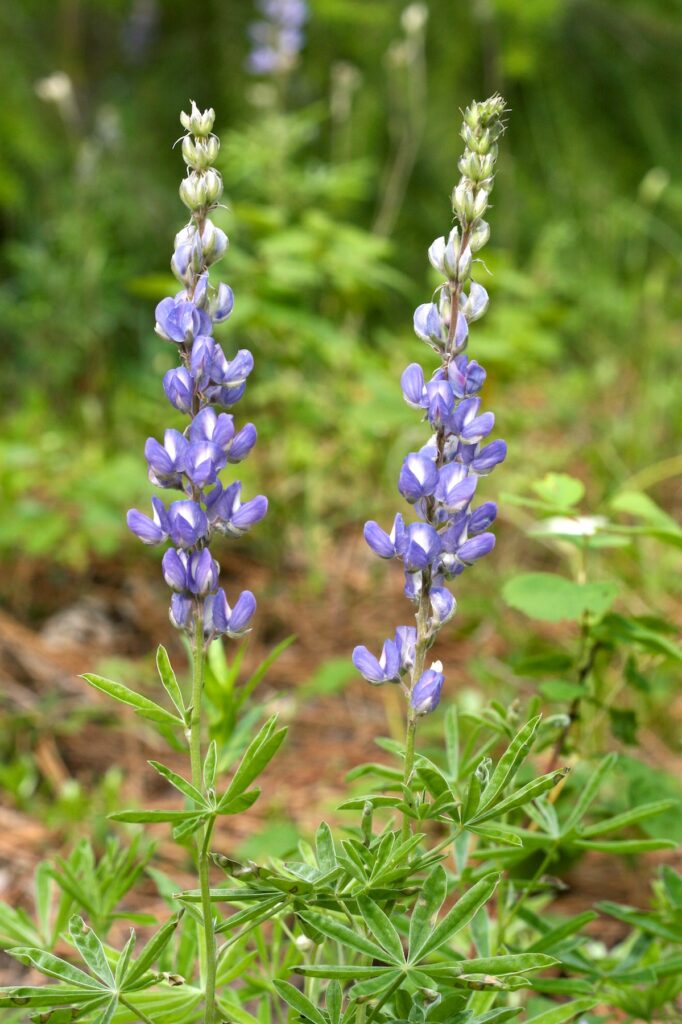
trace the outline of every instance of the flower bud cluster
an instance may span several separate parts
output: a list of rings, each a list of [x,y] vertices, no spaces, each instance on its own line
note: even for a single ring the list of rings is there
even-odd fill
[[[470,324],[485,314],[489,299],[483,286],[471,280],[472,257],[488,240],[489,227],[482,219],[491,189],[504,101],[497,95],[483,103],[474,103],[465,111],[462,133],[467,148],[458,166],[463,175],[452,196],[457,223],[448,236],[436,239],[427,252],[431,264],[445,280],[438,288],[435,301],[418,306],[414,318],[415,334],[441,356],[441,363],[428,381],[419,363],[410,364],[402,374],[401,385],[406,403],[422,412],[432,434],[423,446],[405,457],[398,479],[398,490],[415,511],[417,520],[407,524],[402,514],[397,514],[389,533],[372,521],[365,524],[364,535],[369,547],[382,559],[398,558],[403,564],[406,596],[417,605],[417,627],[400,627],[394,640],[387,640],[378,659],[364,647],[356,647],[352,655],[355,666],[371,684],[403,683],[414,716],[430,713],[438,704],[444,680],[440,661],[425,669],[425,656],[440,629],[455,614],[456,602],[447,585],[493,549],[496,537],[489,531],[498,513],[495,503],[488,501],[473,507],[480,478],[487,476],[507,455],[505,441],[489,439],[495,424],[494,413],[482,410],[480,393],[486,378],[485,369],[465,354]]]
[[[253,46],[248,58],[247,65],[248,70],[257,75],[278,75],[285,74],[293,69],[304,43],[303,28],[308,17],[308,9],[306,0],[258,0],[257,7],[263,17],[249,25],[249,32]]]
[[[182,287],[174,296],[163,299],[156,308],[156,334],[176,347],[181,365],[165,373],[162,386],[172,407],[190,418],[186,430],[167,429],[162,441],[150,437],[145,444],[149,481],[159,488],[181,491],[182,497],[166,505],[159,497],[152,497],[152,517],[131,509],[127,518],[129,528],[146,544],[172,543],[161,560],[164,578],[172,591],[170,616],[174,625],[190,634],[199,627],[208,641],[219,635],[239,636],[246,632],[256,606],[251,592],[244,591],[231,608],[219,583],[219,566],[210,553],[210,542],[216,533],[239,537],[267,514],[267,498],[260,496],[242,502],[240,481],[224,486],[218,477],[228,464],[237,464],[247,457],[257,440],[256,428],[250,422],[238,430],[231,413],[219,410],[233,406],[242,398],[254,362],[249,350],[240,350],[229,360],[213,336],[214,325],[228,318],[233,308],[233,293],[227,284],[211,285],[208,270],[227,250],[228,238],[207,216],[223,192],[219,173],[211,166],[218,153],[219,141],[212,133],[214,110],[200,111],[193,101],[190,114],[181,113],[181,122],[187,133],[182,142],[182,154],[189,171],[180,188],[181,197],[191,211],[190,223],[176,235],[171,268]]]

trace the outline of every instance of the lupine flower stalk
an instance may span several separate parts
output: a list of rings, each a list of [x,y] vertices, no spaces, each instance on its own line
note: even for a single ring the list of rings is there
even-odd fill
[[[498,139],[503,130],[504,100],[497,94],[484,102],[474,102],[465,112],[461,134],[466,147],[458,165],[461,177],[452,194],[452,207],[456,222],[448,236],[436,239],[427,251],[430,263],[443,278],[431,301],[419,306],[414,315],[414,332],[440,357],[440,364],[428,380],[420,363],[408,365],[400,382],[406,403],[421,412],[432,434],[420,450],[406,455],[397,481],[400,493],[416,512],[416,521],[408,523],[399,512],[389,533],[370,520],[363,530],[368,545],[379,557],[403,561],[406,595],[416,607],[416,626],[398,626],[394,638],[386,640],[378,659],[364,645],[354,648],[353,663],[372,685],[400,684],[408,700],[405,780],[408,784],[413,770],[416,720],[437,708],[444,683],[443,665],[436,660],[427,668],[425,659],[439,632],[455,613],[456,601],[447,585],[494,548],[495,538],[489,529],[496,517],[496,505],[489,500],[473,508],[480,478],[487,475],[506,457],[506,443],[501,440],[487,441],[496,423],[493,413],[482,411],[480,394],[487,372],[466,354],[470,324],[484,315],[489,303],[485,288],[471,277],[476,255],[488,241],[489,227],[484,218],[492,189]],[[405,818],[404,831],[409,832],[409,820]]]
[[[260,496],[242,502],[241,484],[237,479],[226,486],[220,477],[225,468],[246,458],[256,442],[256,429],[251,422],[237,430],[232,414],[221,410],[233,407],[242,398],[253,363],[251,352],[242,348],[230,360],[213,336],[214,326],[229,318],[233,305],[233,292],[226,283],[211,284],[208,269],[222,257],[229,243],[225,234],[208,216],[218,205],[222,192],[222,179],[213,166],[220,144],[213,132],[214,110],[200,111],[192,100],[191,111],[180,118],[186,133],[182,141],[182,154],[188,170],[178,192],[190,215],[189,223],[176,235],[171,267],[182,288],[174,295],[163,299],[156,308],[156,334],[177,349],[180,365],[164,374],[163,387],[170,405],[189,419],[185,430],[167,429],[162,441],[149,437],[145,446],[149,480],[159,489],[179,491],[181,496],[167,505],[158,497],[152,497],[152,518],[135,509],[128,512],[128,527],[146,544],[170,543],[162,558],[162,574],[172,593],[169,612],[172,623],[189,637],[193,645],[193,681],[191,721],[188,733],[194,787],[202,791],[201,712],[204,654],[208,645],[218,636],[240,637],[247,632],[256,604],[253,594],[244,590],[231,607],[219,582],[219,567],[210,550],[216,533],[238,538],[267,514],[267,498]],[[206,1022],[214,1019],[215,947],[208,883],[208,851],[210,828],[199,838],[199,867],[205,931],[206,989]]]

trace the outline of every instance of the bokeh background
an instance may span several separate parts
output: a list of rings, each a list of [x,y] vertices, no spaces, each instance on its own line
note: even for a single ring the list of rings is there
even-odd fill
[[[228,843],[240,852],[283,851],[334,799],[344,769],[371,753],[372,736],[398,729],[399,707],[354,676],[348,657],[354,643],[376,644],[406,617],[398,571],[372,561],[361,539],[362,521],[393,518],[399,462],[423,435],[397,384],[403,365],[430,357],[411,332],[412,311],[434,288],[426,248],[450,224],[449,193],[458,175],[460,107],[500,89],[512,110],[501,152],[483,280],[492,298],[489,314],[472,330],[472,352],[489,370],[487,397],[511,454],[485,488],[486,499],[502,494],[496,553],[458,585],[460,610],[442,647],[450,695],[466,708],[490,698],[525,701],[537,689],[528,658],[548,643],[576,647],[572,626],[537,627],[502,602],[500,587],[518,569],[573,569],[575,548],[532,536],[533,513],[519,501],[546,472],[568,473],[584,483],[583,513],[610,516],[622,491],[642,493],[670,517],[680,519],[682,179],[682,12],[679,0],[443,0],[410,5],[394,0],[311,0],[303,51],[286,76],[254,76],[247,71],[251,0],[24,0],[0,5],[0,566],[0,784],[3,804],[0,855],[6,888],[21,887],[41,850],[67,844],[92,825],[104,836],[104,814],[122,794],[143,801],[155,738],[138,720],[117,717],[75,680],[87,668],[153,687],[153,646],[163,640],[182,666],[183,652],[169,625],[157,558],[126,533],[125,511],[150,500],[142,444],[174,422],[160,384],[175,352],[153,334],[153,308],[175,286],[168,267],[173,238],[182,223],[178,113],[191,99],[216,108],[227,209],[217,214],[232,243],[220,273],[234,288],[237,303],[220,341],[253,350],[257,368],[238,414],[258,423],[259,445],[243,472],[246,490],[270,496],[271,514],[251,535],[222,549],[228,597],[246,584],[260,596],[258,623],[236,672],[251,672],[276,644],[297,635],[270,667],[249,716],[275,705],[293,724],[291,743],[276,773],[278,788]],[[680,723],[679,662],[657,662],[645,685],[619,687],[614,714],[606,707],[593,741],[623,752],[625,789],[677,792]],[[594,554],[595,573],[620,579],[625,610],[680,623],[680,548],[647,541]],[[596,874],[582,880],[601,896],[609,879]]]

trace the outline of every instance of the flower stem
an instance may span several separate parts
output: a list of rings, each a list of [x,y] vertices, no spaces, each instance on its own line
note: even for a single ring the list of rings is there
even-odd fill
[[[203,937],[205,964],[204,993],[204,1024],[215,1024],[216,944],[210,895],[210,886],[208,864],[209,848],[213,825],[211,820],[197,836],[197,857],[203,921]],[[192,781],[194,786],[203,792],[201,737],[202,725],[202,699],[204,674],[203,618],[198,610],[194,622],[192,705],[190,729],[190,750]]]
[[[415,659],[411,677],[410,694],[423,673],[426,654],[430,643],[428,629],[431,584],[430,573],[425,571],[422,575],[422,584],[417,615],[417,636],[415,648]],[[409,786],[414,768],[417,716],[412,704],[408,703],[405,751],[405,761],[403,781],[405,786]],[[402,841],[409,839],[411,828],[410,819],[408,815],[404,813],[401,834]]]

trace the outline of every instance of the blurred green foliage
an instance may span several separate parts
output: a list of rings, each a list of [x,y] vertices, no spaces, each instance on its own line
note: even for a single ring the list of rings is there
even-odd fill
[[[0,10],[0,132],[0,320],[3,330],[0,551],[9,559],[17,550],[78,566],[125,543],[124,507],[146,497],[141,442],[173,422],[159,380],[175,354],[152,334],[153,305],[174,286],[166,259],[184,213],[174,194],[183,166],[169,143],[179,132],[176,115],[191,96],[217,108],[228,207],[223,218],[233,244],[223,269],[238,298],[221,340],[253,348],[258,367],[242,414],[257,421],[262,440],[247,485],[266,487],[274,503],[264,541],[271,559],[281,547],[282,523],[312,553],[323,532],[391,507],[395,466],[412,435],[396,382],[402,365],[425,354],[411,333],[411,312],[431,289],[425,247],[447,227],[447,197],[455,175],[457,108],[474,96],[500,88],[514,112],[496,187],[490,259],[491,313],[476,335],[476,355],[494,371],[497,418],[513,447],[507,479],[516,490],[546,469],[573,468],[599,499],[629,475],[654,463],[653,484],[681,468],[672,458],[681,424],[675,372],[681,237],[679,5],[671,0],[478,0],[469,4],[431,0],[424,33],[406,28],[402,1],[313,0],[303,60],[281,89],[249,77],[244,69],[251,4],[242,0],[202,6],[201,14],[168,0],[27,0]],[[385,497],[370,494],[381,480]]]

